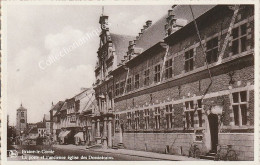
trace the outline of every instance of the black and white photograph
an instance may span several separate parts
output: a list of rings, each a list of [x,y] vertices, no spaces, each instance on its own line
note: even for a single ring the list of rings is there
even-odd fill
[[[259,7],[257,1],[248,1],[248,3],[237,3],[230,1],[228,5],[216,2],[198,3],[182,4],[172,1],[149,3],[114,1],[107,3],[100,1],[85,3],[81,1],[72,1],[65,3],[57,0],[39,4],[28,1],[11,2],[3,1],[1,5],[1,57],[1,108],[2,143],[1,148],[2,159],[7,165],[27,161],[52,161],[53,165],[57,161],[69,161],[74,164],[79,161],[202,161],[218,163],[224,161],[245,161],[249,164],[257,163],[259,159],[259,121],[258,87],[258,81],[259,57],[257,37]]]

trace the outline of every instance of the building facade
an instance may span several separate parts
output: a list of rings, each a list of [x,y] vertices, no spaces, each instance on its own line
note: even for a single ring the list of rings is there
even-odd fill
[[[92,128],[94,137],[93,142],[95,144],[101,144],[105,147],[112,147],[112,138],[114,134],[114,128],[113,119],[114,117],[113,112],[114,102],[113,95],[114,85],[113,78],[111,72],[124,60],[124,56],[128,46],[128,42],[134,38],[133,36],[121,35],[110,33],[108,20],[108,16],[102,14],[100,17],[99,22],[101,30],[100,37],[100,43],[99,48],[97,52],[98,56],[98,60],[96,64],[95,71],[96,81],[94,86],[95,94],[95,98],[97,102],[98,108],[94,113],[92,117]]]
[[[254,13],[254,7],[249,5],[231,6],[224,5],[210,6],[190,6],[196,12],[195,19],[182,12],[191,13],[189,6],[173,6],[164,17],[152,25],[147,21],[138,36],[133,39],[127,38],[129,43],[122,52],[121,59],[117,56],[116,47],[108,29],[103,29],[100,36],[101,45],[98,51],[99,60],[96,69],[96,82],[95,86],[96,98],[98,102],[99,112],[94,120],[97,133],[96,142],[100,143],[101,132],[105,137],[109,132],[103,131],[110,128],[113,141],[113,145],[122,144],[129,149],[184,155],[188,155],[191,144],[196,144],[202,153],[216,152],[218,146],[231,145],[238,155],[239,160],[253,160],[254,142]],[[108,127],[106,115],[111,107],[113,121],[112,127]],[[100,24],[107,23],[108,16],[101,15]],[[109,67],[110,57],[113,63],[118,61],[117,65],[113,65],[111,73]],[[112,96],[110,100],[110,90]]]
[[[92,88],[84,89],[78,94],[71,98],[64,101],[59,101],[56,105],[52,105],[52,107],[50,111],[51,127],[50,129],[52,133],[53,141],[58,142],[62,144],[89,144],[92,138],[91,123],[91,119],[92,111],[96,111],[94,106],[96,106],[95,101],[94,92]]]

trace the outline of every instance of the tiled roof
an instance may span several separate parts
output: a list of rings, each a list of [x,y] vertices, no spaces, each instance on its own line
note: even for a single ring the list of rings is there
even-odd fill
[[[125,35],[110,33],[111,38],[117,57],[117,64],[121,63],[121,60],[124,59],[124,55],[126,55],[127,50],[128,52],[129,41],[131,41],[135,39],[135,37],[133,36]]]
[[[156,22],[146,29],[136,42],[136,47],[138,48],[142,48],[144,52],[146,50],[157,43],[161,41],[165,38],[165,30],[166,18],[168,17],[167,10],[166,12],[165,10],[166,14]],[[192,15],[190,10],[189,5],[178,5],[173,9],[174,17],[175,18],[181,20],[187,24],[193,20]],[[192,7],[194,14],[195,18],[199,17],[201,15],[207,11],[214,7],[214,5],[192,5]]]
[[[157,43],[163,39],[165,35],[164,26],[166,23],[166,21],[167,15],[164,15],[163,17],[146,29],[136,42],[136,46],[134,47],[140,48],[144,49],[142,50],[144,51]]]

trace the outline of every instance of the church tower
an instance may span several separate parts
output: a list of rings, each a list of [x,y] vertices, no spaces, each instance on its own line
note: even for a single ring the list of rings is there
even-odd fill
[[[26,130],[27,126],[27,109],[25,109],[22,105],[21,103],[21,106],[17,109],[16,120],[16,131],[17,135],[20,135]]]

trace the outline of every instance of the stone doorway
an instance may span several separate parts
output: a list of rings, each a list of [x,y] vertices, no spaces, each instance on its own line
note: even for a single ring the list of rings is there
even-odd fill
[[[211,139],[211,151],[215,152],[217,151],[218,139],[218,116],[216,114],[212,114],[212,113],[208,116],[209,124]]]

